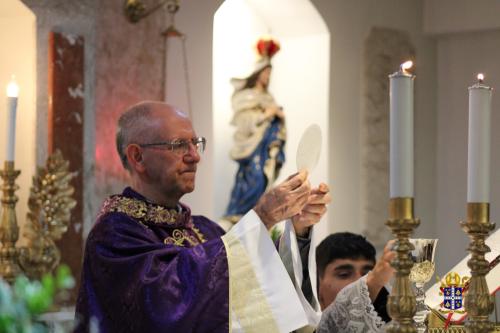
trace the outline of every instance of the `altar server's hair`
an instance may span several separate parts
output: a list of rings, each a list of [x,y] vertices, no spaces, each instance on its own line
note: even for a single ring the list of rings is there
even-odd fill
[[[376,251],[373,245],[365,239],[367,238],[360,235],[347,232],[338,232],[330,235],[321,242],[316,249],[316,258],[318,275],[322,278],[328,264],[332,263],[335,259],[350,259],[354,260],[363,259],[375,262]]]

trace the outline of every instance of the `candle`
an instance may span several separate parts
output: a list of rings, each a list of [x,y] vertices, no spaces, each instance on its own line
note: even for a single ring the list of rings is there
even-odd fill
[[[468,147],[468,181],[467,202],[482,202],[486,203],[489,202],[490,188],[490,140],[490,128],[492,88],[483,84],[484,76],[482,73],[477,76],[478,82],[469,88],[469,104]]]
[[[14,161],[15,139],[16,113],[19,88],[15,81],[14,75],[10,82],[7,86],[7,110],[8,114],[7,123],[7,140],[6,157],[6,161]]]
[[[413,63],[409,60],[401,65],[400,70],[394,73],[389,76],[390,80],[390,198],[405,197],[414,197],[414,158],[413,135],[413,89],[415,76],[405,71],[411,67]]]

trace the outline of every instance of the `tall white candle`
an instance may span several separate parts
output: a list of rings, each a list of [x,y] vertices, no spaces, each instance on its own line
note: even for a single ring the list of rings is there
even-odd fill
[[[469,104],[468,147],[468,181],[467,202],[490,202],[490,147],[491,141],[490,128],[492,88],[483,84],[484,75],[478,74],[478,82],[469,88]]]
[[[414,135],[413,123],[414,85],[414,80],[415,76],[405,71],[412,66],[412,62],[407,60],[401,67],[399,71],[390,75],[390,179],[390,198],[403,197],[414,197],[414,145],[413,141]]]
[[[19,88],[15,81],[13,76],[11,80],[7,87],[7,113],[8,111],[7,120],[7,138],[6,157],[6,161],[14,161],[15,143],[16,116],[17,102],[18,98]]]

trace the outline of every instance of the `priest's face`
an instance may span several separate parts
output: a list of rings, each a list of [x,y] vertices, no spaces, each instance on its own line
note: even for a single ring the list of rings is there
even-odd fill
[[[349,259],[336,259],[327,265],[323,274],[319,279],[319,299],[321,307],[323,310],[334,301],[337,295],[344,287],[357,280],[373,269],[375,263],[373,261],[362,258],[358,259]]]
[[[200,160],[200,156],[195,145],[189,143],[184,150],[175,148],[167,145],[163,146],[149,147],[143,150],[143,157],[146,168],[146,175],[145,179],[166,202],[176,202],[185,194],[193,191],[195,187],[195,177],[198,163]],[[196,137],[190,120],[185,115],[174,109],[169,108],[161,110],[154,111],[152,122],[151,133],[154,142],[173,142],[188,141]]]

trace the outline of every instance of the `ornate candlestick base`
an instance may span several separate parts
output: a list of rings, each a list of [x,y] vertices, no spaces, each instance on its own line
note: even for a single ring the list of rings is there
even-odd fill
[[[410,283],[409,276],[413,263],[411,259],[410,253],[413,248],[409,240],[409,238],[415,228],[420,224],[419,220],[414,218],[413,207],[413,198],[391,198],[389,204],[389,219],[385,224],[390,228],[396,239],[394,249],[397,255],[391,264],[396,270],[395,282],[387,303],[387,309],[392,320],[387,327],[386,332],[393,333],[416,333],[417,331],[413,318],[416,312],[416,300]]]
[[[493,311],[494,305],[493,297],[490,295],[486,281],[485,276],[489,271],[489,264],[485,257],[485,253],[490,252],[490,248],[485,244],[485,240],[489,233],[495,228],[495,224],[489,222],[489,203],[467,203],[467,221],[461,223],[462,229],[468,234],[471,239],[468,249],[471,254],[471,258],[468,262],[468,266],[471,271],[471,278],[469,284],[469,288],[465,297],[464,305],[468,316],[468,320],[465,326],[468,333],[481,333],[492,332],[494,328],[494,324],[488,321],[489,314]]]
[[[18,251],[15,246],[19,236],[19,230],[16,217],[15,208],[18,198],[14,193],[19,188],[15,183],[15,179],[19,176],[20,171],[14,169],[14,162],[10,161],[6,161],[4,165],[4,170],[0,170],[0,176],[3,180],[3,184],[1,187],[3,194],[1,201],[2,205],[2,210],[0,224],[0,276],[5,280],[9,282],[13,282],[16,276],[20,274],[21,272],[18,262]]]

